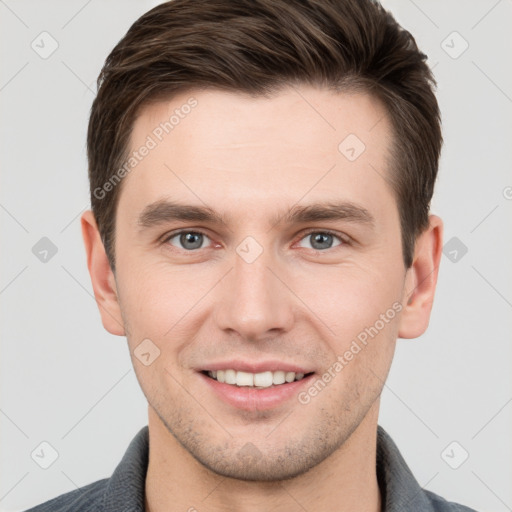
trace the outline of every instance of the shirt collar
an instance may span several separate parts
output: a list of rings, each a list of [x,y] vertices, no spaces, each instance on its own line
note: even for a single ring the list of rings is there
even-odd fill
[[[105,493],[102,511],[107,512],[144,512],[145,508],[145,483],[149,458],[149,430],[147,424],[138,432],[131,442],[122,459],[114,471],[108,483]]]
[[[434,510],[430,501],[426,493],[419,485],[397,447],[391,438],[379,424],[377,432],[377,475],[383,507],[383,512],[404,512],[412,510],[419,512],[429,512]]]

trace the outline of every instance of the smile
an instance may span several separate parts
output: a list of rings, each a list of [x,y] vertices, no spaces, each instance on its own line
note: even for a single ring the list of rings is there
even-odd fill
[[[224,370],[214,370],[205,372],[209,377],[219,382],[240,387],[246,386],[258,389],[262,389],[302,380],[307,374],[281,370],[275,371],[266,371],[257,373],[253,373],[231,369]]]

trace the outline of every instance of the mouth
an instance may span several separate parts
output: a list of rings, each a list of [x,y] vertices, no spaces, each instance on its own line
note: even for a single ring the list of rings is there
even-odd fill
[[[280,370],[276,371],[266,371],[255,373],[230,369],[223,370],[204,370],[200,372],[207,377],[218,382],[240,388],[263,389],[274,388],[300,381],[314,374],[314,372],[304,373]]]
[[[292,406],[293,401],[304,388],[310,386],[316,375],[310,363],[304,363],[273,359],[253,361],[234,358],[230,360],[206,362],[203,367],[196,368],[197,374],[213,395],[236,410],[242,410],[254,412]]]

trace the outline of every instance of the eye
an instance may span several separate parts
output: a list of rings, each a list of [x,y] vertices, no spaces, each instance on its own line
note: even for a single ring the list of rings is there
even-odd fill
[[[338,235],[329,231],[309,231],[301,240],[310,240],[310,246],[306,248],[309,248],[321,251],[347,243],[347,242]],[[333,246],[333,242],[336,238],[339,242]]]
[[[196,249],[201,249],[205,239],[209,239],[207,235],[201,232],[197,231],[180,231],[172,234],[167,237],[163,240],[163,243],[170,243],[175,246],[172,240],[177,239],[181,247],[177,247],[188,251],[192,251]]]
[[[339,235],[328,230],[316,231],[311,231],[305,234],[299,243],[301,247],[309,248],[318,251],[324,251],[342,245],[349,243]],[[186,251],[192,251],[204,248],[203,245],[205,241],[210,240],[206,234],[200,231],[183,230],[172,233],[165,238],[161,243],[168,243],[173,246]],[[309,245],[303,246],[304,241],[309,242]]]

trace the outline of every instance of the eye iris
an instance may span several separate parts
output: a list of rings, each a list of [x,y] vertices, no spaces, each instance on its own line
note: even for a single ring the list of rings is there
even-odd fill
[[[202,239],[203,235],[200,233],[187,232],[189,233],[184,233],[180,235],[180,242],[184,248],[189,249],[196,249],[201,247],[202,243]],[[190,243],[193,246],[186,245]]]
[[[311,246],[315,249],[322,249],[329,248],[332,243],[332,235],[325,233],[315,233],[310,235],[312,242]]]
[[[200,248],[202,244],[203,240],[203,236],[201,233],[191,232],[187,232],[180,235],[180,242],[184,248],[189,250],[196,249]],[[310,235],[310,238],[312,242],[312,247],[315,249],[324,249],[329,248],[332,244],[333,239],[333,235],[326,233],[318,232]]]

